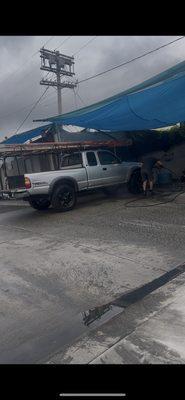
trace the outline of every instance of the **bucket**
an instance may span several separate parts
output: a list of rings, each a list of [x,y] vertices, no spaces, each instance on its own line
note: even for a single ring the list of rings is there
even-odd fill
[[[160,171],[158,174],[158,183],[159,185],[170,184],[172,181],[172,173],[170,171],[163,169],[165,170]]]

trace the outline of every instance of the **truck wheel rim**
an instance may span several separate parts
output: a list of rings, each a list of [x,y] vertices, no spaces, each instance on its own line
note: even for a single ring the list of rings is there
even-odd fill
[[[73,204],[73,198],[72,194],[68,191],[64,192],[59,195],[59,199],[62,206],[62,207],[66,208],[72,206]]]

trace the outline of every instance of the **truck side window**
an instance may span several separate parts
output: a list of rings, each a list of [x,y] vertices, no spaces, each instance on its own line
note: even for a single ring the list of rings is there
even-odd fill
[[[78,167],[82,167],[82,157],[81,153],[73,153],[73,154],[66,156],[65,155],[62,159],[60,168],[74,166]]]
[[[96,157],[94,152],[87,152],[86,154],[89,167],[90,166],[96,166],[97,164],[97,162]]]
[[[100,162],[101,165],[116,164],[120,164],[120,162],[118,158],[111,153],[110,152],[102,151],[98,151],[98,155]]]

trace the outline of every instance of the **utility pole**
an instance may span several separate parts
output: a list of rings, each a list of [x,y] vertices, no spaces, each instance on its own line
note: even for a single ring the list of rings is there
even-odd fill
[[[58,110],[58,114],[61,115],[62,113],[62,88],[69,88],[74,89],[77,85],[77,79],[75,82],[71,80],[61,80],[61,76],[63,77],[67,77],[71,78],[75,75],[74,70],[74,57],[67,56],[62,54],[58,51],[53,51],[42,48],[40,49],[41,65],[40,69],[48,72],[45,79],[44,78],[40,81],[40,85],[53,86],[57,88]],[[46,79],[51,71],[56,77],[56,79]]]
[[[61,88],[60,84],[61,85],[60,73],[57,73],[57,89],[58,105],[58,114],[61,115],[62,113],[62,99]]]

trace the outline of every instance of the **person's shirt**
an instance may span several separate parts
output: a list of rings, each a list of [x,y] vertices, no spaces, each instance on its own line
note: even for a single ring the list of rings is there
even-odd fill
[[[152,169],[159,160],[155,157],[146,157],[146,158],[142,160],[142,169],[145,170],[152,170]]]

